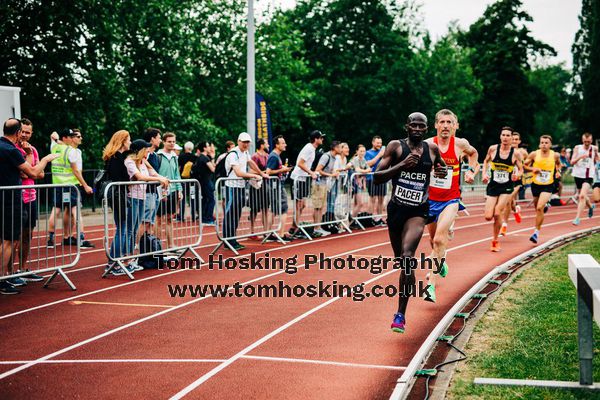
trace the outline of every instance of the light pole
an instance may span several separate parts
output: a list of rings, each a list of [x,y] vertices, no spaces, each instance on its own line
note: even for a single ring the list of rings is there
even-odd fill
[[[252,139],[250,150],[251,155],[254,152],[256,136],[255,109],[255,45],[254,41],[255,37],[254,10],[254,0],[248,0],[247,33],[247,132]]]

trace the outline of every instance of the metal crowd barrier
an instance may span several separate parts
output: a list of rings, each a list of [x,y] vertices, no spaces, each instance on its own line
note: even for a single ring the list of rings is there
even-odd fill
[[[171,180],[168,190],[164,188],[157,182],[112,182],[107,185],[103,194],[104,234],[104,247],[109,263],[102,277],[110,273],[120,271],[132,280],[135,269],[139,269],[140,260],[160,256],[179,258],[189,250],[202,264],[203,260],[193,248],[200,245],[202,238],[201,209],[200,205],[201,191],[199,182],[194,179]],[[185,192],[189,194],[190,204],[182,203],[179,194]],[[160,249],[152,250],[152,243],[156,238],[160,243]],[[181,210],[184,218],[180,221],[175,219]],[[187,212],[195,207],[195,211],[193,217]],[[109,228],[113,234],[109,236]],[[124,263],[129,262],[128,268]]]
[[[366,225],[372,225],[387,217],[387,205],[390,199],[392,192],[392,185],[391,181],[381,184],[373,184],[373,172],[368,173],[354,173],[351,178],[350,190],[351,194],[351,219],[359,228],[364,230]]]
[[[327,177],[320,177],[315,180],[309,177],[304,180],[293,180],[292,186],[293,196],[293,222],[307,239],[312,240],[315,228],[337,233],[340,225],[346,232],[351,232],[349,225],[351,189],[349,187],[350,180],[346,174],[340,174],[337,178]],[[307,230],[313,227],[313,235]]]
[[[52,273],[43,286],[48,286],[57,276],[61,276],[72,290],[77,289],[64,272],[68,268],[76,265],[80,258],[81,206],[81,193],[75,185],[69,184],[59,185],[41,184],[24,186],[8,186],[0,187],[0,225],[2,238],[0,280],[7,280],[12,286],[23,285],[13,278],[21,278],[26,281],[35,279],[32,274]],[[53,232],[54,236],[50,237],[49,232]],[[60,210],[54,206],[59,204]],[[67,226],[62,225],[66,222]]]
[[[281,188],[282,182],[276,177],[258,179],[226,178],[219,178],[215,185],[215,198],[217,203],[215,207],[216,223],[215,229],[220,242],[211,253],[216,252],[221,246],[225,245],[237,255],[237,240],[242,238],[263,236],[262,243],[270,238],[274,238],[281,243],[285,243],[278,234],[282,224],[281,215],[282,192]]]

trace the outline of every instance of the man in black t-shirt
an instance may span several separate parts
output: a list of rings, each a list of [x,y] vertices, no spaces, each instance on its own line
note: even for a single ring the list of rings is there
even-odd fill
[[[0,294],[16,294],[21,293],[13,287],[24,285],[22,278],[12,278],[1,280],[3,276],[12,274],[11,254],[20,238],[25,214],[22,204],[21,172],[33,179],[37,179],[43,172],[48,163],[57,158],[60,154],[51,154],[41,159],[34,168],[25,160],[20,151],[16,148],[15,144],[21,131],[21,122],[17,119],[11,118],[5,121],[3,128],[4,136],[0,138],[0,179],[0,219],[1,223],[0,236],[2,247],[0,255],[1,266],[0,275]],[[13,189],[1,188],[10,186],[20,186]]]
[[[191,176],[193,179],[197,179],[200,183],[202,199],[201,197],[202,224],[206,225],[215,225],[214,214],[215,201],[214,192],[214,173],[216,166],[214,162],[215,150],[214,144],[210,142],[200,142],[197,149],[201,152],[192,168]]]
[[[274,149],[269,155],[267,161],[266,170],[267,174],[277,176],[279,179],[279,183],[272,186],[269,190],[279,190],[281,195],[281,200],[280,204],[272,204],[272,210],[274,215],[280,215],[281,223],[281,227],[278,233],[281,238],[286,241],[292,240],[292,236],[285,232],[288,207],[287,198],[287,194],[284,187],[284,183],[287,177],[287,175],[292,169],[286,165],[282,164],[281,155],[286,149],[287,146],[284,137],[280,135],[274,138],[273,141]],[[278,239],[272,236],[266,239],[269,241],[275,241]],[[277,196],[273,196],[272,198],[277,198]]]

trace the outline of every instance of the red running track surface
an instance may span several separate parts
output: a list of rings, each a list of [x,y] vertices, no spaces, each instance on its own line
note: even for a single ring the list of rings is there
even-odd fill
[[[301,269],[295,274],[262,270],[210,270],[140,271],[131,283],[126,277],[100,278],[106,261],[103,250],[83,250],[80,263],[68,273],[79,289],[74,293],[61,281],[44,290],[40,284],[30,284],[21,295],[0,297],[0,355],[0,392],[3,398],[20,399],[81,398],[140,399],[169,398],[176,395],[192,399],[224,398],[231,399],[264,398],[336,398],[369,399],[388,398],[403,370],[431,330],[447,311],[469,288],[494,267],[532,247],[528,239],[533,229],[533,210],[526,207],[522,224],[510,223],[508,236],[501,239],[502,252],[490,253],[491,223],[484,221],[481,206],[470,208],[471,215],[459,217],[447,257],[450,268],[448,277],[437,280],[437,304],[411,298],[407,314],[406,334],[393,334],[389,328],[397,300],[389,298],[368,298],[361,302],[346,298],[170,298],[167,284],[231,284],[237,281],[267,284],[283,280],[289,285],[315,284],[320,280],[351,284],[397,284],[399,271],[389,271],[376,275],[361,270],[337,270]],[[267,250],[272,257],[288,257],[323,252],[329,257],[348,254],[359,256],[392,256],[386,228],[373,228],[311,241],[295,241],[286,246],[245,241],[247,248],[240,257],[256,252],[261,257]],[[540,243],[573,230],[574,206],[553,207],[546,217]],[[216,241],[214,233],[206,236],[198,252],[206,259]],[[102,230],[88,228],[88,234],[100,248]],[[429,240],[426,234],[417,251],[430,254]],[[581,229],[598,224],[598,218],[582,220]],[[425,281],[425,271],[418,270],[417,279]]]

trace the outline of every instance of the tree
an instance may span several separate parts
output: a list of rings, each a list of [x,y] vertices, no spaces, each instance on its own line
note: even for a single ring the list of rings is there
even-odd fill
[[[521,0],[502,0],[488,6],[482,17],[470,26],[469,30],[460,37],[460,42],[471,49],[471,64],[476,78],[481,82],[483,89],[481,98],[475,108],[475,116],[481,128],[478,134],[480,149],[496,142],[502,126],[509,125],[526,136],[534,134],[534,116],[542,101],[542,94],[528,81],[526,73],[531,69],[531,59],[540,56],[555,55],[554,48],[533,38],[524,23],[532,20],[531,16],[521,9],[522,4]]]

